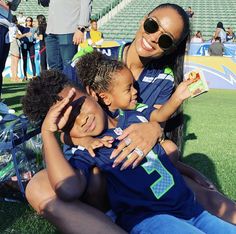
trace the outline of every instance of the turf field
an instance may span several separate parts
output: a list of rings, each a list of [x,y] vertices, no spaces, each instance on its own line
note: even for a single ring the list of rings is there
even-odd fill
[[[184,144],[183,148],[184,156],[182,160],[196,168],[213,181],[219,190],[232,199],[236,200],[236,150],[235,146],[236,142],[236,91],[224,90],[210,90],[209,92],[193,99],[189,100],[184,104],[186,127],[184,133]],[[38,233],[42,234],[47,233],[56,233],[55,229],[51,226],[43,219],[38,216],[31,210],[27,204],[6,203],[0,202],[0,233],[5,234],[11,233],[20,234]],[[19,113],[21,112],[20,99],[24,93],[25,83],[14,84],[5,82],[3,90],[5,101],[8,104]]]

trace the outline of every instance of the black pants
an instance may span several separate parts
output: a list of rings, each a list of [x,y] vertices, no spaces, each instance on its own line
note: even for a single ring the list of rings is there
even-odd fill
[[[31,63],[32,67],[33,76],[37,75],[36,74],[35,57],[35,50],[34,43],[26,43],[28,44],[23,44],[21,45],[21,49],[23,61],[23,66],[24,76],[27,77],[27,55],[28,53],[26,52],[29,52],[30,58]]]
[[[4,27],[5,26],[0,25],[0,96],[1,98],[2,88],[3,77],[2,75],[8,55],[10,47],[10,43],[5,43],[5,38],[8,31],[8,28]]]
[[[40,65],[41,71],[43,70],[47,70],[47,61],[46,56],[47,58],[46,52],[46,48],[45,44],[43,45],[40,44]]]

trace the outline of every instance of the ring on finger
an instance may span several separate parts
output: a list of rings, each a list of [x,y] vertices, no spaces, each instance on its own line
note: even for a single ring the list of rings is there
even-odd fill
[[[126,145],[127,146],[131,144],[131,139],[127,137],[124,139],[124,141]]]
[[[129,155],[128,154],[126,158],[129,159],[131,159],[129,158],[133,155],[132,154],[131,152]]]
[[[144,152],[142,150],[137,147],[134,149],[134,151],[139,157],[143,157],[144,156]]]

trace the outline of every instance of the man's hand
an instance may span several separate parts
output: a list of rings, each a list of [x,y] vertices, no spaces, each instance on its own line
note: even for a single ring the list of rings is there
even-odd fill
[[[77,29],[76,30],[73,37],[73,43],[76,45],[78,45],[84,41],[84,33]]]

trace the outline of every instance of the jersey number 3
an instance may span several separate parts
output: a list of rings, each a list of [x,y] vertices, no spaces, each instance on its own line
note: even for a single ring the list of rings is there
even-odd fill
[[[174,181],[173,177],[163,165],[156,154],[152,151],[150,151],[146,157],[148,161],[141,165],[149,175],[150,174],[155,171],[160,175],[160,178],[153,183],[150,187],[153,193],[157,199],[161,198],[165,193],[169,191],[170,188],[174,186]]]

